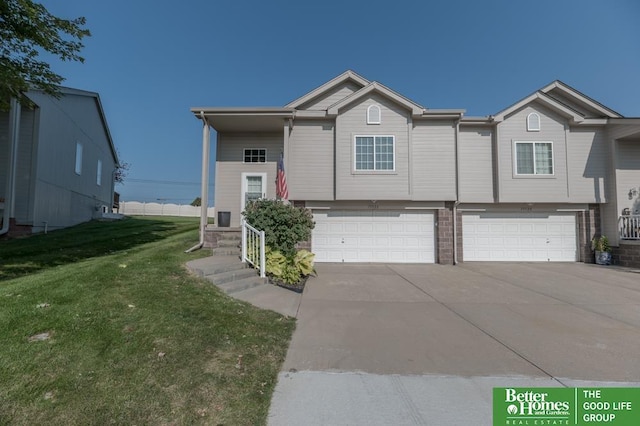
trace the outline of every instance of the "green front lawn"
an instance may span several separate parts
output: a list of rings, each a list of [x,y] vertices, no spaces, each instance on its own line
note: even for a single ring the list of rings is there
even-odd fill
[[[147,218],[130,218],[117,222],[92,222],[69,229],[12,241],[0,241],[0,424],[175,424],[252,425],[265,423],[270,399],[295,323],[273,312],[263,311],[228,297],[206,281],[190,276],[183,265],[186,261],[208,254],[203,250],[189,255],[183,252],[198,240],[198,220],[189,218]],[[48,332],[49,339],[30,341],[34,336]]]

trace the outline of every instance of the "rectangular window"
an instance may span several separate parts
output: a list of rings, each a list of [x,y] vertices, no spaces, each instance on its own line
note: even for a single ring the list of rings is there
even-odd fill
[[[103,161],[99,160],[97,162],[97,167],[96,184],[99,186],[101,186],[102,176],[102,162]]]
[[[395,170],[394,153],[394,136],[355,136],[355,171],[391,171]]]
[[[244,149],[244,163],[266,163],[266,149]]]
[[[82,165],[83,147],[81,143],[77,142],[76,146],[75,167],[75,173],[79,175],[81,175],[82,171]]]
[[[553,146],[552,142],[515,142],[515,151],[516,175],[553,175]]]

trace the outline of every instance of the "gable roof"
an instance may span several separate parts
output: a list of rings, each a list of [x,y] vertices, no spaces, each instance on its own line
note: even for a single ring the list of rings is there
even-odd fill
[[[412,112],[412,115],[423,115],[424,107],[408,99],[378,82],[372,82],[361,89],[355,92],[329,107],[327,111],[329,115],[337,115],[340,109],[352,103],[373,92],[380,94],[385,97],[408,109]]]
[[[618,118],[622,116],[564,83],[559,80],[556,80],[494,115],[493,120],[497,122],[503,121],[505,117],[533,101],[539,101],[562,115],[571,118],[574,122],[578,123],[583,121],[587,118],[586,113],[591,112],[602,118]],[[573,106],[567,104],[569,103],[574,104]],[[563,102],[564,98],[568,100]]]
[[[352,81],[362,87],[366,86],[370,82],[350,69],[343,73],[297,99],[284,106],[287,108],[297,108],[311,100],[320,96],[323,94],[348,81]]]
[[[587,96],[563,82],[559,80],[555,80],[555,81],[544,87],[540,91],[552,97],[557,93],[571,100],[577,104],[592,110],[604,117],[613,118],[617,118],[622,117],[622,115]]]

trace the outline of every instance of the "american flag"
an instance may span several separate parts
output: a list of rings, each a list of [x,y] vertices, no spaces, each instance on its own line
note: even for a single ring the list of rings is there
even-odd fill
[[[285,174],[284,163],[284,156],[282,153],[279,161],[278,166],[276,182],[276,195],[278,199],[287,200],[288,198],[288,191]]]

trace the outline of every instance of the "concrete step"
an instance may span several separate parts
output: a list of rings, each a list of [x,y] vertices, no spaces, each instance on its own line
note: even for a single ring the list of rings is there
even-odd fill
[[[266,279],[260,278],[258,275],[251,277],[233,281],[217,285],[219,288],[227,294],[232,294],[241,292],[245,290],[249,289],[263,285],[266,285]]]
[[[235,247],[220,247],[216,248],[212,248],[212,254],[215,256],[237,256],[239,260],[239,258],[241,254],[241,252],[240,248]]]
[[[236,248],[240,246],[241,242],[240,240],[230,239],[225,239],[223,240],[218,240],[217,245],[218,243],[218,247],[236,247]]]
[[[239,271],[248,268],[247,264],[241,263],[239,257],[230,257],[234,260],[230,263],[204,265],[193,271],[198,275],[202,277],[214,275],[234,271]]]
[[[239,270],[233,270],[212,275],[205,276],[205,278],[213,282],[214,284],[219,285],[233,281],[245,279],[246,278],[254,277],[259,273],[254,269],[248,268],[244,268]]]
[[[241,232],[225,232],[223,237],[219,239],[228,240],[235,240],[240,241],[241,239]]]
[[[196,275],[201,277],[218,273],[225,272],[232,270],[241,269],[247,267],[246,264],[241,264],[239,255],[225,256],[220,255],[220,256],[201,258],[188,261],[186,265],[190,271]]]

